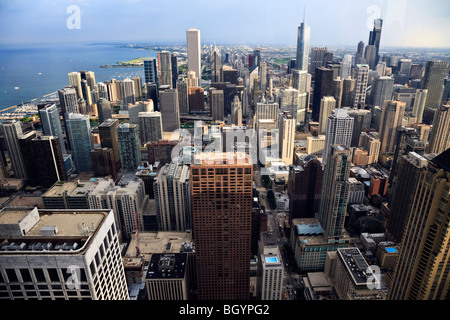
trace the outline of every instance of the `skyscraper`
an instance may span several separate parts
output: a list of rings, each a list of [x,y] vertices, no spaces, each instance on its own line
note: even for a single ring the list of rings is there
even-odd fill
[[[36,133],[32,131],[18,140],[19,142],[23,156],[24,164],[27,174],[28,184],[32,186],[40,186],[44,188],[48,188],[58,181],[63,181],[67,180],[66,170],[64,164],[64,159],[59,140],[58,136],[36,136]],[[26,137],[30,134],[34,135],[31,137]]]
[[[14,177],[21,179],[27,179],[27,174],[19,144],[19,139],[23,134],[21,122],[17,120],[9,120],[2,123],[3,132],[7,148],[11,162],[12,168],[14,172]]]
[[[386,100],[382,108],[382,111],[380,124],[379,137],[381,143],[380,150],[381,153],[392,153],[394,152],[397,129],[401,127],[404,113],[405,111],[406,103],[404,102],[392,100]]]
[[[220,120],[218,121],[223,121],[224,117],[224,95],[223,90],[212,89],[210,92],[210,107],[212,119],[213,121]]]
[[[323,164],[326,165],[332,146],[336,144],[345,146],[350,147],[352,138],[352,134],[354,122],[354,118],[349,116],[346,109],[336,109],[334,113],[328,117],[326,129],[326,135],[324,151],[323,156]]]
[[[279,129],[279,143],[280,155],[281,161],[285,162],[287,165],[291,165],[293,163],[295,131],[296,131],[296,121],[290,112],[284,112],[280,114],[278,127]]]
[[[369,99],[369,103],[372,107],[372,111],[376,105],[380,107],[384,105],[384,101],[392,99],[394,80],[391,76],[376,76],[373,81],[371,87]]]
[[[237,95],[234,98],[232,106],[232,123],[237,126],[242,126],[242,104]]]
[[[186,30],[187,49],[188,67],[188,71],[194,71],[196,76],[199,80],[200,85],[201,83],[201,75],[202,77],[201,68],[201,47],[200,34],[200,30],[194,28]]]
[[[359,109],[351,109],[347,112],[349,116],[354,118],[353,128],[352,135],[351,143],[350,147],[358,147],[359,145],[359,141],[361,133],[364,130],[370,129],[372,115],[370,111],[371,110]]]
[[[298,165],[290,167],[288,185],[289,204],[290,208],[289,212],[290,214],[289,219],[290,223],[294,218],[312,218],[318,212],[319,208],[322,187],[323,179],[323,167],[321,161],[314,155],[310,155],[301,160],[301,161]]]
[[[112,115],[111,102],[104,98],[100,98],[97,103],[98,120],[99,124],[103,123],[103,122],[112,117]]]
[[[178,72],[179,74],[178,67],[178,54],[176,53],[171,53],[171,63],[172,77],[171,75],[172,81],[172,88],[177,88]]]
[[[308,60],[309,56],[310,34],[310,27],[306,25],[305,17],[303,21],[298,28],[297,45],[296,62],[295,69],[300,70],[308,70],[308,66],[309,62]]]
[[[412,113],[416,118],[416,123],[422,123],[423,113],[425,109],[425,105],[427,97],[428,91],[428,89],[417,89],[416,91]]]
[[[330,147],[329,157],[324,169],[324,177],[326,177],[323,181],[321,197],[318,216],[318,220],[324,231],[325,237],[330,240],[333,239],[336,243],[343,233],[344,229],[344,224],[348,200],[349,194],[349,184],[348,180],[350,172],[351,163],[350,159],[351,155],[350,149],[345,145],[339,145],[335,144]]]
[[[159,85],[167,85],[171,87],[172,88],[173,87],[172,76],[172,69],[171,52],[163,50],[165,51],[162,51],[158,52],[158,58],[159,80]]]
[[[78,98],[82,98],[83,96],[81,89],[81,74],[78,72],[70,72],[69,74],[68,72],[69,84],[69,85],[75,88],[76,88]]]
[[[400,254],[396,262],[391,286],[387,297],[392,300],[447,300],[450,287],[450,281],[448,269],[449,243],[450,232],[448,223],[450,211],[449,193],[450,187],[450,149],[448,149],[432,159],[421,173],[417,184],[400,245]]]
[[[158,82],[158,73],[157,60],[154,58],[147,58],[143,60],[144,64],[144,71],[145,83],[152,83],[157,84]]]
[[[179,108],[180,114],[189,114],[189,106],[188,91],[188,87],[187,80],[184,78],[177,81],[176,90],[177,88],[178,98]]]
[[[108,119],[101,123],[98,127],[100,139],[100,143],[102,148],[109,148],[113,150],[115,164],[117,169],[121,168],[120,159],[120,154],[118,138],[118,133],[117,133],[119,125],[119,119]]]
[[[80,172],[92,171],[92,162],[90,152],[92,150],[93,146],[91,135],[91,129],[88,115],[84,115],[75,113],[69,113],[67,119],[67,131],[69,135],[70,144],[72,152],[72,155],[77,171]]]
[[[153,188],[155,196],[157,213],[158,229],[162,231],[185,231],[191,228],[191,216],[190,173],[189,166],[172,162],[163,166],[159,171],[153,182]]]
[[[172,132],[180,128],[180,121],[178,100],[178,96],[177,89],[170,89],[164,91],[160,93],[160,106],[162,122],[162,126],[163,132]]]
[[[61,152],[64,154],[66,153],[66,149],[64,141],[64,137],[62,129],[59,110],[54,103],[52,104],[48,104],[38,105],[39,114],[41,122],[44,135],[49,136],[55,136],[59,138],[61,148]]]
[[[444,87],[444,82],[445,74],[447,73],[448,63],[445,61],[437,60],[439,61],[428,61],[426,64],[425,73],[421,81],[421,89],[428,89],[427,97],[425,105],[425,110],[432,108],[439,108],[441,104]]]
[[[331,96],[324,96],[321,100],[320,110],[319,117],[319,128],[318,133],[321,134],[325,134],[326,130],[326,127],[328,118],[336,108],[336,100]]]
[[[199,154],[195,155],[194,164],[190,166],[192,207],[193,235],[195,241],[198,300],[223,300],[227,299],[236,300],[249,300],[250,286],[250,266],[253,168],[251,160],[247,154],[239,153]],[[208,182],[211,178],[215,186],[210,187]]]
[[[19,209],[11,209],[5,208],[0,213],[0,235],[2,239],[8,239],[1,243],[4,249],[0,252],[0,264],[5,276],[0,279],[0,284],[4,289],[2,299],[20,299],[55,300],[59,299],[72,300],[90,299],[95,300],[129,300],[129,295],[122,260],[115,219],[112,210],[71,210],[70,212],[57,210]],[[20,250],[16,250],[19,242],[24,244]],[[9,231],[12,224],[16,232]]]
[[[356,66],[355,71],[355,92],[353,98],[353,107],[356,108],[365,108],[366,91],[368,83],[369,70],[369,66],[366,64],[360,64]]]
[[[328,48],[326,47],[311,47],[311,52],[309,68],[309,72],[314,78],[316,71],[316,69],[325,66],[324,59],[324,58],[328,52]]]
[[[136,102],[135,92],[134,85],[134,81],[129,78],[125,78],[121,83],[122,93],[122,105],[125,110],[128,108],[128,104],[135,104]]]
[[[313,121],[318,122],[320,115],[320,109],[321,101],[324,96],[332,96],[333,78],[333,72],[330,68],[318,67],[315,74],[315,79],[312,108],[312,117]]]
[[[379,59],[379,51],[381,36],[382,26],[383,20],[380,18],[374,20],[374,26],[372,31],[370,31],[368,43],[368,45],[372,45],[375,46],[375,59],[374,63],[375,67],[378,63]]]
[[[446,104],[448,105],[443,105],[439,108],[436,111],[433,122],[433,126],[431,131],[429,143],[428,147],[427,152],[432,153],[442,153],[450,147],[450,104]]]
[[[161,112],[140,112],[138,116],[139,134],[140,140],[142,145],[150,141],[158,141],[162,139],[163,135],[163,130],[161,116]]]
[[[138,167],[141,162],[140,144],[139,133],[139,129],[138,125],[134,124],[124,123],[120,123],[117,129],[117,134],[119,150],[121,166],[124,170],[134,170]]]
[[[211,82],[221,82],[221,76],[220,78],[221,72],[220,73],[221,67],[221,59],[220,50],[214,45],[211,50],[210,65],[211,63]]]
[[[387,225],[387,230],[393,241],[400,242],[404,231],[410,209],[414,199],[414,195],[417,184],[422,171],[425,170],[428,161],[420,155],[414,152],[410,152],[401,157],[398,173],[398,178],[393,189],[391,198],[390,199],[390,214]]]

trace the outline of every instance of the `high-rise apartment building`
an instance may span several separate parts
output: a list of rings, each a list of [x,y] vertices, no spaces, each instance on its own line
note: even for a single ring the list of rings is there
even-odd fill
[[[67,119],[67,126],[66,128],[69,138],[72,154],[76,169],[79,172],[91,171],[93,167],[91,158],[90,153],[93,147],[89,117],[85,115],[74,113],[69,113]]]
[[[363,148],[363,149],[368,151],[368,164],[372,164],[378,162],[379,155],[381,142],[380,141],[378,137],[378,133],[376,132],[368,132],[362,131],[359,137],[359,144],[358,142],[359,147]]]
[[[293,164],[294,144],[296,128],[296,121],[293,117],[289,112],[280,113],[278,129],[279,129],[279,141],[280,159],[288,165]]]
[[[401,157],[401,159],[398,171],[398,178],[393,189],[392,195],[390,199],[390,214],[387,225],[387,230],[389,235],[392,240],[398,243],[401,241],[402,237],[411,207],[417,183],[422,172],[425,169],[428,162],[424,157],[414,152],[409,152]]]
[[[117,129],[117,135],[121,166],[125,170],[135,170],[140,165],[141,161],[140,144],[139,133],[139,129],[138,125],[134,124],[124,123],[120,123]]]
[[[388,100],[384,102],[382,110],[379,133],[379,138],[381,143],[380,152],[383,153],[392,153],[394,152],[397,129],[401,127],[403,118],[405,111],[406,103],[404,102],[392,100]]]
[[[172,162],[163,166],[159,171],[153,182],[153,187],[156,203],[158,223],[158,229],[162,231],[185,231],[191,229],[191,215],[190,174],[189,166]]]
[[[187,49],[188,71],[194,71],[195,75],[198,79],[199,83],[201,84],[201,75],[202,77],[201,68],[201,47],[200,34],[200,30],[195,28],[191,28],[186,31]]]
[[[425,109],[435,108],[439,108],[441,105],[444,88],[444,84],[445,74],[447,74],[448,62],[439,60],[437,61],[427,61],[425,69],[425,73],[421,81],[421,89],[428,89],[428,91],[425,105]]]
[[[132,105],[136,103],[135,89],[134,85],[134,81],[129,78],[125,78],[121,83],[122,99],[122,106],[125,110],[127,109],[129,104],[133,104]]]
[[[366,95],[366,91],[368,83],[369,73],[369,66],[366,64],[357,64],[355,70],[355,90],[353,98],[353,108],[364,108],[365,106]]]
[[[433,124],[431,131],[429,143],[427,151],[429,153],[442,153],[450,147],[450,104],[446,104],[448,105],[443,105],[437,109],[434,117]]]
[[[450,148],[428,162],[426,169],[421,172],[413,198],[400,245],[400,254],[395,265],[392,283],[389,289],[388,298],[392,300],[447,300],[450,287],[448,264],[450,232],[449,225],[450,202],[448,200],[450,196]]]
[[[161,117],[161,112],[139,112],[138,119],[139,131],[139,135],[142,146],[149,141],[160,141],[163,137],[163,129]]]
[[[253,168],[252,161],[247,154],[238,152],[239,153],[196,154],[190,168],[191,172],[191,185],[193,233],[196,249],[197,288],[199,300],[222,300],[226,299],[247,300],[250,295],[250,266]]]
[[[333,239],[337,241],[342,235],[344,231],[344,225],[349,193],[349,184],[348,180],[350,172],[351,162],[351,150],[345,145],[341,145],[335,144],[331,146],[328,161],[325,166],[323,175],[324,177],[318,216],[318,219],[324,231],[324,235],[329,239]]]
[[[336,108],[336,101],[334,97],[330,96],[324,96],[321,100],[319,116],[319,126],[318,133],[321,134],[325,134],[326,132],[326,126],[328,118]]]
[[[282,300],[284,275],[283,259],[275,237],[274,233],[262,232],[260,238],[258,247],[259,275],[257,281],[257,298],[263,300]]]
[[[327,160],[333,144],[337,144],[342,145],[349,147],[351,146],[352,135],[354,122],[354,118],[348,115],[347,110],[341,108],[336,110],[332,115],[328,117],[326,129],[326,137],[324,151],[323,156],[323,160],[324,166],[327,162]]]
[[[69,85],[77,89],[77,95],[78,99],[83,97],[83,95],[81,89],[81,74],[78,72],[74,72],[76,71],[68,73],[69,83]]]
[[[114,215],[112,210],[73,210],[69,211],[7,208],[0,212],[0,234],[2,239],[0,257],[0,279],[1,291],[0,299],[79,300],[87,299],[92,300],[129,300],[129,295],[122,260]]]
[[[414,101],[412,114],[416,117],[416,123],[422,123],[423,115],[425,108],[426,98],[427,100],[428,89],[417,89],[416,92]]]

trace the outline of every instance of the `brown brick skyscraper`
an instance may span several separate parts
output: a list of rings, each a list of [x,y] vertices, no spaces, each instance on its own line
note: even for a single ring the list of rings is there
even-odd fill
[[[196,155],[198,161],[191,165],[191,186],[193,233],[196,249],[197,288],[199,300],[240,300],[249,298],[252,202],[253,166],[246,153],[204,153]]]

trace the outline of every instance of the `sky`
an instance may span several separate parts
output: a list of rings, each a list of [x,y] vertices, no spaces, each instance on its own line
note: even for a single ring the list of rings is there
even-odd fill
[[[128,42],[173,43],[186,44],[186,29],[195,27],[200,30],[202,43],[295,46],[298,27],[303,20],[304,11],[306,8],[306,21],[311,29],[311,46],[356,46],[360,40],[367,44],[369,32],[373,27],[373,20],[381,16],[383,23],[381,47],[399,46],[406,47],[450,47],[450,0],[270,0],[115,0],[0,0],[0,44],[16,44],[20,45],[60,43],[111,42]]]

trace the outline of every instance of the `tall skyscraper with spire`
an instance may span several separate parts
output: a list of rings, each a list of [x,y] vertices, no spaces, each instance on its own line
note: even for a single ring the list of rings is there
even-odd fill
[[[298,28],[297,48],[296,61],[296,70],[308,70],[309,44],[310,46],[310,27],[306,25],[305,16],[305,11],[304,14],[303,21]]]
[[[380,18],[374,20],[374,26],[372,31],[370,31],[369,37],[368,46],[372,45],[375,46],[375,61],[374,65],[376,66],[378,64],[379,58],[379,51],[381,35],[382,27],[383,20]]]

